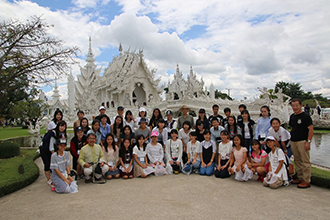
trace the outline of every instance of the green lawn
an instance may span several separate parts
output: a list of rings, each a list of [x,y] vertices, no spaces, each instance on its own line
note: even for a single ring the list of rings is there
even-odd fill
[[[23,129],[20,127],[10,127],[2,128],[1,126],[0,131],[0,140],[17,137],[27,136],[31,135],[30,134],[28,130],[29,129]],[[73,133],[73,128],[68,127],[70,128],[67,129],[67,133]],[[46,130],[45,129],[41,129],[40,132],[40,134],[45,134]]]
[[[40,155],[34,150],[21,150],[20,156],[7,159],[1,159],[0,162],[0,197],[2,196],[20,189],[32,183],[37,179],[39,175],[39,171],[38,166],[33,161]],[[19,167],[22,166],[21,170],[22,174],[19,173]]]

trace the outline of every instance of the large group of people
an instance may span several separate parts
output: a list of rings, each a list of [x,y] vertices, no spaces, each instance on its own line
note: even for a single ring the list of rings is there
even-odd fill
[[[256,179],[272,189],[297,183],[299,188],[310,188],[311,168],[309,153],[311,140],[313,136],[313,127],[311,118],[302,109],[302,102],[298,99],[292,99],[291,105],[294,112],[290,118],[291,133],[284,128],[278,118],[271,118],[269,106],[261,106],[260,111],[260,117],[255,123],[251,118],[246,106],[242,104],[238,107],[240,114],[236,117],[232,115],[230,108],[224,108],[224,117],[218,114],[219,108],[216,104],[212,106],[213,113],[207,119],[205,109],[199,109],[196,122],[190,114],[190,109],[184,104],[180,109],[180,116],[174,120],[172,110],[166,110],[164,119],[159,108],[154,109],[149,119],[145,107],[139,108],[139,115],[136,119],[130,110],[125,111],[122,105],[118,107],[116,116],[111,119],[106,115],[104,105],[99,108],[100,114],[93,119],[90,128],[88,119],[84,117],[84,111],[77,111],[78,120],[74,122],[74,136],[70,142],[70,152],[72,156],[72,171],[69,156],[65,149],[67,141],[67,124],[63,119],[63,113],[59,110],[55,111],[53,120],[49,124],[40,151],[44,164],[45,177],[52,190],[61,193],[78,191],[77,185],[74,179],[84,179],[86,183],[103,179],[108,180],[115,178],[131,179],[138,177],[145,178],[152,174],[156,176],[183,173],[187,175],[193,173],[221,178],[227,178],[234,175],[237,181],[247,181],[255,175],[259,175]],[[297,179],[292,179],[292,163],[290,159],[293,153],[296,167]]]

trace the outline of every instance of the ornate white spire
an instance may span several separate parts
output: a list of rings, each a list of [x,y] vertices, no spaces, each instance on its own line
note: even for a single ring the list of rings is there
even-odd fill
[[[91,37],[89,37],[89,47],[88,51],[87,60],[86,58],[87,63],[93,63],[95,60],[93,56],[93,54],[91,44]]]
[[[53,100],[59,100],[60,96],[57,84],[57,80],[55,78],[55,85],[53,91],[53,95],[52,96]]]
[[[122,55],[122,49],[123,51],[122,46],[120,42],[119,49],[118,49],[120,53],[120,55]]]

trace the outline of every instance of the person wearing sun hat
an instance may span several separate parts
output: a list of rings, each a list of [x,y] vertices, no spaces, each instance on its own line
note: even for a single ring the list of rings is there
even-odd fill
[[[193,126],[194,128],[194,121],[192,116],[188,114],[190,110],[190,108],[188,106],[184,105],[180,108],[179,112],[180,110],[182,113],[182,115],[178,118],[177,127],[179,129],[181,129],[183,124],[185,121],[189,121],[189,122],[192,128]]]

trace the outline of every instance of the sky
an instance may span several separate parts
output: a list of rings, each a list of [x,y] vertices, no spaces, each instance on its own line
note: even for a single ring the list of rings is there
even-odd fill
[[[205,86],[209,87],[212,82],[214,87],[224,93],[230,92],[230,96],[236,99],[254,99],[260,95],[258,88],[274,88],[276,82],[283,81],[291,83],[300,83],[303,90],[322,94],[330,99],[330,0],[292,0],[288,1],[276,0],[271,1],[249,0],[209,0],[205,1],[197,0],[53,0],[17,1],[0,0],[0,21],[15,18],[24,21],[34,15],[41,16],[49,24],[54,24],[53,28],[48,31],[50,35],[64,40],[66,46],[77,46],[81,49],[76,60],[80,63],[72,67],[72,72],[75,77],[80,74],[80,66],[84,66],[88,48],[88,38],[92,37],[92,47],[96,65],[102,69],[101,74],[115,56],[119,55],[118,47],[121,42],[124,50],[138,51],[143,48],[145,61],[151,69],[157,69],[155,79],[161,77],[160,86],[171,80],[178,64],[185,77],[188,74],[191,66],[199,79],[203,78]],[[57,81],[60,89],[61,99],[67,99],[67,77],[64,76]],[[53,85],[41,87],[51,97]]]

